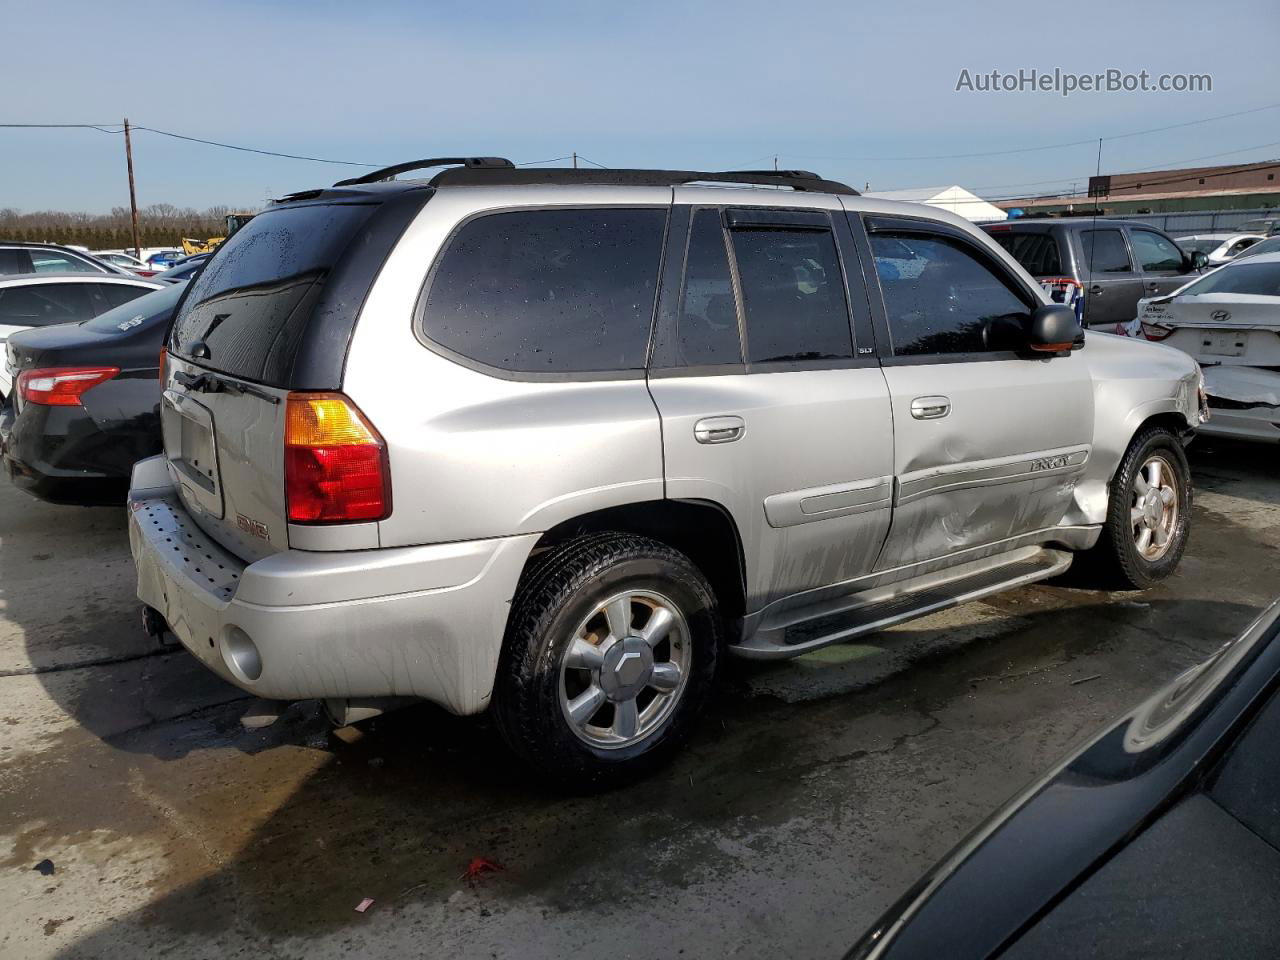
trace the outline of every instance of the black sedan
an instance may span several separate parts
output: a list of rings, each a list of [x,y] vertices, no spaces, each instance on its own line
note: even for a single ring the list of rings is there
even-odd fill
[[[68,323],[23,331],[8,338],[7,365],[16,383],[11,398],[0,417],[0,456],[14,484],[49,502],[89,505],[123,503],[134,462],[161,452],[159,367],[161,352],[173,313],[186,283],[178,283],[153,292],[82,323]]]
[[[1001,958],[1005,960],[1148,957],[1245,958],[1280,956],[1280,764],[1275,753],[1280,739],[1280,605],[1275,604],[1241,636],[1204,663],[1187,672],[978,829],[896,903],[849,953],[849,960],[900,960],[904,958]]]

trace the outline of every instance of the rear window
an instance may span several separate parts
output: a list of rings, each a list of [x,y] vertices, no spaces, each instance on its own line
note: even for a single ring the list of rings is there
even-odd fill
[[[166,320],[170,317],[183,291],[183,284],[175,284],[144,295],[103,313],[84,324],[85,329],[101,333],[124,332],[154,321],[162,317]],[[138,289],[125,287],[126,290]]]
[[[533,210],[485,215],[466,223],[454,236],[436,267],[424,305],[423,328],[428,339],[465,358],[506,371],[532,373],[576,373],[641,370],[645,365],[667,214],[666,209],[607,209]]]
[[[1280,297],[1280,262],[1273,261],[1255,262],[1245,261],[1223,267],[1190,285],[1181,292],[1181,296],[1195,296],[1213,293],[1227,293],[1276,297]]]
[[[256,217],[224,243],[190,285],[190,292],[175,321],[170,349],[189,357],[194,344],[202,340],[209,353],[199,363],[230,375],[272,385],[287,386],[294,359],[312,311],[320,297],[327,279],[352,239],[377,207],[373,204],[326,204],[273,209]]]
[[[998,243],[1034,277],[1061,276],[1063,272],[1057,241],[1051,233],[1027,232],[1019,232],[1007,233],[1002,232],[991,234],[992,238]]]

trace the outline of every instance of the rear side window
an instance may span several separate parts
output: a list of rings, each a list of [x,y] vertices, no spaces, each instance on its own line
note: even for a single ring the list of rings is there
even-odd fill
[[[1127,249],[1121,232],[1117,229],[1083,230],[1081,236],[1084,266],[1093,273],[1130,273],[1132,269]]]
[[[689,239],[685,274],[677,323],[677,340],[680,362],[687,366],[737,364],[742,362],[737,313],[724,232],[718,209],[700,209],[695,213]]]
[[[991,234],[992,238],[1001,246],[1030,273],[1037,277],[1060,276],[1063,272],[1062,263],[1057,241],[1053,234],[1048,232],[1017,232],[1007,233],[1001,232]]]
[[[330,273],[377,205],[369,204],[324,204],[276,208],[259,215],[225,242],[190,286],[189,294],[175,320],[171,348],[187,357],[195,343],[202,341],[209,353],[200,364],[233,376],[278,386],[287,386],[292,365],[309,320]]]
[[[837,250],[831,230],[784,229],[745,227],[731,231],[743,298],[748,358],[751,364],[852,358],[852,337]]]
[[[33,272],[31,257],[25,249],[0,249],[0,275],[11,275],[24,274]]]
[[[870,238],[887,314],[895,356],[980,353],[1011,349],[1022,341],[1022,332],[1031,307],[964,243],[938,235],[873,233]]]
[[[94,315],[94,307],[89,288],[90,284],[69,282],[57,284],[36,284],[12,287],[0,291],[0,324],[37,327],[89,319]]]
[[[116,307],[136,299],[150,292],[150,288],[125,284],[104,284],[94,284],[109,309]]]
[[[667,214],[665,209],[585,209],[533,210],[485,215],[466,223],[453,237],[434,271],[424,305],[423,326],[426,337],[450,351],[487,366],[519,373],[577,373],[640,370],[645,366]]]
[[[83,259],[55,251],[32,249],[30,253],[32,264],[32,272],[39,273],[71,272],[100,273],[105,271]]]

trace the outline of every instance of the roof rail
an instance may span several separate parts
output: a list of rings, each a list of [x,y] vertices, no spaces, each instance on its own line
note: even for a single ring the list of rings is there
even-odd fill
[[[815,173],[801,170],[733,171],[708,172],[702,171],[632,169],[536,168],[517,169],[513,166],[489,166],[467,165],[444,170],[429,181],[434,186],[542,184],[593,184],[643,186],[669,186],[701,182],[742,184],[787,187],[799,191],[828,193],[853,196],[859,195],[858,191],[843,183],[824,179]]]
[[[360,176],[339,181],[332,185],[336,187],[349,186],[373,183],[392,178],[399,174],[415,170],[444,166],[457,166],[474,169],[514,169],[514,164],[508,159],[497,157],[444,157],[440,158],[430,158],[402,163],[382,168]]]

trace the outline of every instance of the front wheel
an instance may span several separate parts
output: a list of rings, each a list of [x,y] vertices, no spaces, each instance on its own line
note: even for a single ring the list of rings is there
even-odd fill
[[[659,542],[632,535],[607,533],[584,537],[549,551],[524,580],[513,605],[494,694],[494,708],[499,730],[513,749],[538,769],[575,788],[619,783],[645,774],[671,756],[686,741],[709,696],[717,673],[721,632],[714,595],[704,576],[683,554]]]
[[[1149,426],[1133,439],[1112,481],[1107,521],[1100,542],[1083,557],[1105,580],[1107,587],[1145,589],[1174,573],[1188,540],[1192,497],[1190,470],[1181,442],[1173,432],[1162,426]]]

